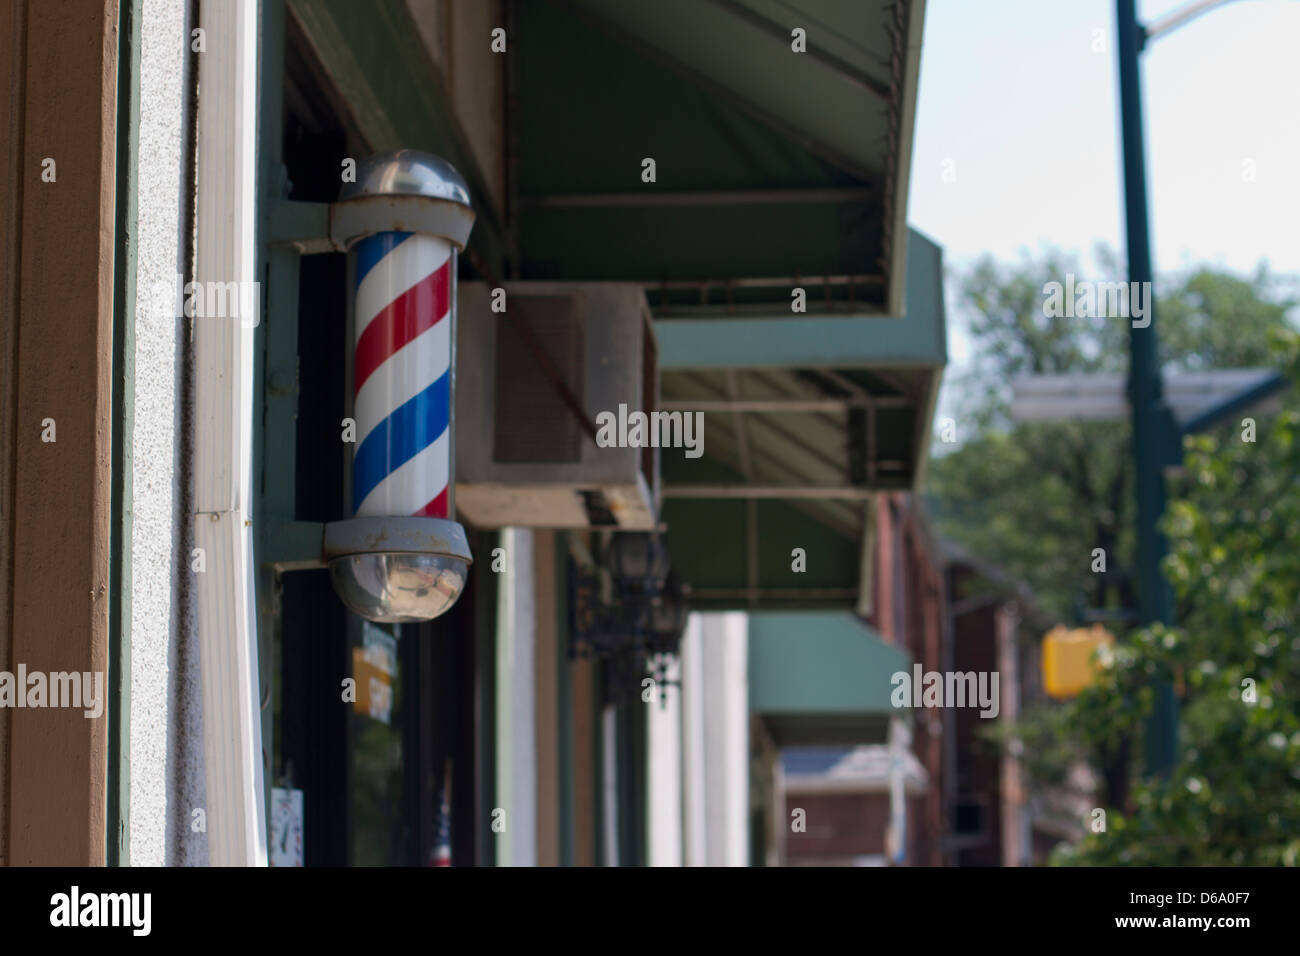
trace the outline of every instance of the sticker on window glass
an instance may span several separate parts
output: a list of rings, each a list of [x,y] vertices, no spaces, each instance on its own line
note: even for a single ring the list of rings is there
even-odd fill
[[[355,712],[387,724],[391,724],[393,701],[393,685],[397,672],[397,641],[394,636],[369,623],[364,623],[362,633],[362,646],[353,650],[353,676],[356,682]]]
[[[278,867],[304,867],[303,833],[304,805],[302,789],[272,788],[270,865]]]

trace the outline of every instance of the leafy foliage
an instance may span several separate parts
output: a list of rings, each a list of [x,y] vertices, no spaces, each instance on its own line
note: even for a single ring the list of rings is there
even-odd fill
[[[1060,862],[1156,865],[1203,864],[1300,864],[1300,600],[1300,409],[1300,339],[1291,334],[1278,336],[1279,354],[1286,360],[1293,383],[1282,414],[1259,422],[1256,442],[1243,441],[1240,431],[1189,441],[1185,495],[1172,504],[1166,524],[1172,549],[1164,567],[1186,610],[1180,629],[1144,629],[1103,672],[1102,679],[1073,702],[1073,715],[1092,732],[1131,732],[1144,713],[1144,705],[1117,711],[1116,702],[1145,700],[1147,682],[1155,675],[1181,677],[1186,688],[1182,714],[1183,758],[1170,778],[1137,785],[1130,815],[1109,814],[1108,829],[1060,855]]]
[[[1256,442],[1247,442],[1236,422],[1188,442],[1184,473],[1171,484],[1166,526],[1171,551],[1165,567],[1176,593],[1178,628],[1150,627],[1122,636],[1107,658],[1099,681],[1067,706],[1028,711],[1004,736],[1017,742],[1032,782],[1060,783],[1071,760],[1087,756],[1107,775],[1108,828],[1058,855],[1058,862],[1098,864],[1267,864],[1300,862],[1300,512],[1300,345],[1284,316],[1297,303],[1263,268],[1251,279],[1203,268],[1183,277],[1156,304],[1165,371],[1260,366],[1289,368],[1294,380],[1280,416],[1257,418]],[[1043,285],[1079,269],[1057,253],[1043,259],[1006,270],[986,260],[958,280],[959,306],[967,310],[976,366],[960,387],[959,448],[937,445],[927,490],[927,505],[940,531],[1028,584],[1044,607],[1065,621],[1080,603],[1102,608],[1133,608],[1137,603],[1128,422],[1012,424],[1007,415],[1008,381],[1019,374],[1123,372],[1127,364],[1127,321],[1045,317]],[[1180,764],[1170,778],[1126,787],[1127,767],[1138,757],[1155,678],[1170,679],[1182,696]],[[1106,574],[1092,572],[1093,548],[1106,552]],[[1255,702],[1243,700],[1243,681],[1254,681]]]
[[[1007,414],[1010,381],[1019,375],[1053,373],[1121,373],[1127,368],[1128,324],[1124,319],[1049,317],[1044,314],[1045,285],[1082,271],[1072,259],[1051,251],[1042,259],[1007,269],[986,258],[957,279],[957,307],[966,317],[975,359],[972,370],[955,384],[959,396],[958,447],[937,443],[928,475],[927,506],[940,532],[994,562],[1030,586],[1042,606],[1065,621],[1080,601],[1099,609],[1137,606],[1129,422],[1010,423]],[[1185,277],[1156,303],[1165,371],[1274,365],[1268,334],[1286,327],[1285,314],[1296,302],[1285,285],[1262,269],[1250,280],[1204,267]],[[1092,572],[1092,549],[1105,549],[1106,574]],[[1113,271],[1114,255],[1100,249],[1098,259]]]

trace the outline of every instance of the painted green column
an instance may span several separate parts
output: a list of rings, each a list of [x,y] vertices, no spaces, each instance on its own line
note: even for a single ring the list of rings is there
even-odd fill
[[[1137,517],[1140,623],[1173,623],[1172,591],[1160,568],[1167,544],[1159,528],[1165,509],[1164,468],[1175,436],[1171,434],[1172,420],[1163,399],[1163,385],[1159,365],[1156,307],[1151,297],[1146,327],[1130,326],[1130,364],[1128,386],[1132,417]],[[1152,283],[1141,98],[1140,54],[1144,45],[1144,31],[1136,19],[1135,0],[1117,0],[1117,37],[1129,279],[1131,283]],[[1167,773],[1177,760],[1178,706],[1172,685],[1168,681],[1156,683],[1154,708],[1146,730],[1147,773]]]

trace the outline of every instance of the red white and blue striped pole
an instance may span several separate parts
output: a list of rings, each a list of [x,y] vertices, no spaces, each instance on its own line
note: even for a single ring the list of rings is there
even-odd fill
[[[354,401],[357,441],[353,465],[353,509],[356,516],[405,515],[448,518],[451,474],[451,368],[456,250],[441,237],[399,232],[383,232],[362,239],[355,248],[355,334]]]
[[[321,550],[337,592],[348,607],[367,620],[396,623],[431,620],[457,601],[473,560],[464,529],[454,521],[454,392],[457,254],[467,241],[475,217],[466,184],[454,167],[437,156],[412,150],[398,150],[371,157],[357,168],[355,182],[346,183],[331,210],[331,234],[348,249],[353,298],[352,394],[356,441],[352,459],[351,518],[326,524]]]

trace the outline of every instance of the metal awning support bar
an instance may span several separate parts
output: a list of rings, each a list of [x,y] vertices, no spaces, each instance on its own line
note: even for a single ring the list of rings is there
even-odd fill
[[[851,408],[899,408],[910,407],[912,403],[908,399],[896,396],[864,397],[848,398],[802,399],[731,399],[707,400],[685,399],[666,399],[661,401],[660,406],[664,410],[681,411],[752,413],[806,412],[839,412]]]
[[[790,430],[779,425],[770,418],[759,418],[751,420],[753,426],[761,426],[796,448],[807,458],[835,471],[840,472],[843,468],[843,463],[833,458],[824,451]]]
[[[346,251],[351,244],[364,236],[387,231],[413,232],[446,237],[463,252],[475,217],[472,209],[458,202],[426,195],[404,194],[367,195],[331,203],[323,203],[282,200],[275,202],[269,216],[269,240],[272,245],[292,245],[303,255]]]
[[[761,588],[757,590],[758,596],[775,600],[840,600],[851,601],[857,597],[858,591],[852,588]],[[750,597],[750,589],[725,588],[692,588],[692,597],[701,600],[724,600]]]
[[[557,194],[524,196],[520,198],[521,208],[621,208],[702,206],[802,204],[825,204],[874,201],[878,191],[869,187],[840,187],[737,190],[706,190]]]
[[[811,460],[817,461],[838,473],[842,471],[842,463],[835,460],[812,444],[803,436],[798,436],[769,417],[758,417],[751,420],[751,426],[761,426],[794,445]],[[683,373],[698,387],[704,388],[714,394],[723,396],[722,401],[727,401],[726,392],[713,385],[704,374],[693,372]],[[660,408],[664,407],[664,400],[661,399]],[[839,423],[831,423],[838,429]]]
[[[707,485],[682,485],[665,486],[662,493],[665,498],[722,499],[753,499],[762,498],[800,500],[834,500],[838,499],[865,500],[872,497],[873,492],[869,489],[846,486],[772,486],[717,484]]]
[[[645,288],[655,290],[704,289],[712,287],[741,289],[746,288],[802,287],[813,288],[821,286],[860,285],[883,286],[886,278],[880,274],[862,274],[858,275],[837,274],[820,276],[785,276],[652,280],[646,280],[643,284]]]
[[[807,52],[810,58],[820,65],[833,71],[851,82],[889,102],[897,93],[889,83],[867,73],[830,52],[812,47]],[[774,22],[738,0],[712,0],[716,5],[725,9],[737,18],[750,24],[784,45],[791,41],[787,24]]]

